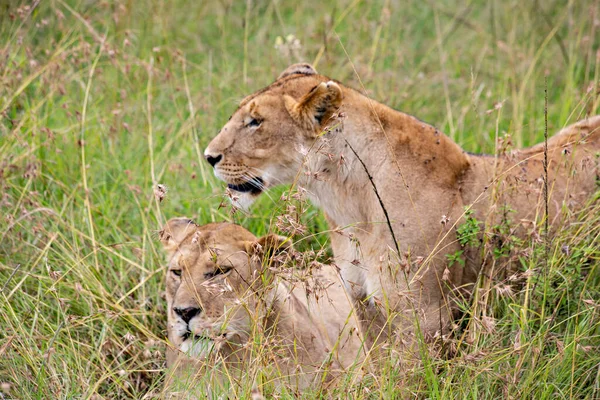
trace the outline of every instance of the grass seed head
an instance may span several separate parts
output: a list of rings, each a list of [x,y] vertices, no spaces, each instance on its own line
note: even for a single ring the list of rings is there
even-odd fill
[[[166,185],[161,184],[157,184],[154,191],[154,194],[159,203],[160,203],[166,198],[168,189]]]

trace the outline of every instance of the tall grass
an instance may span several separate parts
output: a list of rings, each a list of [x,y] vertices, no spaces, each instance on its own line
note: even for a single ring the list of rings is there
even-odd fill
[[[221,1],[185,2],[180,0],[96,1],[49,0],[26,3],[0,0],[0,390],[7,398],[153,398],[159,396],[163,386],[166,324],[163,257],[154,234],[169,216],[187,215],[202,223],[223,220],[239,222],[260,236],[273,226],[274,217],[282,211],[277,190],[262,198],[249,214],[233,213],[223,203],[223,184],[215,180],[202,159],[203,149],[246,94],[270,83],[290,62],[312,61],[320,72],[358,88],[363,86],[372,97],[438,126],[469,151],[495,152],[495,136],[516,147],[541,141],[544,130],[544,82],[547,78],[549,133],[587,115],[600,114],[600,3],[596,1],[407,1],[403,2],[346,0],[337,2]],[[348,393],[358,398],[600,398],[600,237],[600,205],[596,196],[582,212],[550,238],[547,274],[521,274],[517,292],[498,279],[486,294],[486,317],[472,334],[451,340],[453,359],[431,355],[429,366],[401,372],[391,361],[379,371],[371,371]],[[312,233],[302,242],[301,250],[327,246],[326,225],[315,209],[309,208],[302,217]],[[516,261],[523,272],[545,264],[540,244],[533,240],[521,244]],[[157,183],[168,189],[162,202],[155,194]],[[249,397],[251,386],[237,394]]]

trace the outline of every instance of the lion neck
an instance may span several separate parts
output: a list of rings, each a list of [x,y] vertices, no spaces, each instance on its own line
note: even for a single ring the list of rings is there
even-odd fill
[[[305,293],[301,290],[302,286],[291,285],[282,279],[276,279],[272,288],[266,293],[265,300],[266,313],[263,322],[263,331],[274,339],[282,351],[289,351],[288,358],[303,362],[321,362],[324,354],[328,351],[319,330],[319,326],[314,322],[315,318],[309,310],[308,302],[315,299],[309,300],[311,293]]]
[[[390,207],[410,201],[407,188],[418,197],[425,185],[443,191],[457,188],[459,179],[469,167],[469,157],[456,143],[433,127],[407,114],[402,113],[369,99],[353,90],[344,88],[344,103],[340,118],[329,123],[330,131],[320,137],[307,158],[307,170],[303,182],[311,196],[311,200],[321,207],[332,222],[339,227],[360,222],[381,222],[383,217],[381,207],[373,186],[375,186],[383,202]]]

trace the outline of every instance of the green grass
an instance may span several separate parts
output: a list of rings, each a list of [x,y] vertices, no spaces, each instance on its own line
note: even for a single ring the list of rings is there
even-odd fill
[[[6,397],[24,399],[71,398],[155,398],[163,390],[166,325],[163,258],[155,233],[167,218],[186,215],[201,223],[228,219],[242,224],[259,236],[267,232],[282,209],[279,190],[261,198],[249,215],[231,214],[229,206],[222,207],[224,186],[211,175],[201,152],[245,95],[270,83],[290,62],[312,61],[320,72],[367,92],[376,99],[436,125],[470,151],[494,152],[496,135],[518,148],[544,139],[544,91],[547,80],[549,133],[588,115],[600,114],[600,3],[596,1],[429,1],[383,2],[348,0],[330,4],[320,1],[90,1],[46,0],[29,8],[9,0],[0,0],[0,389]],[[359,385],[340,389],[358,398],[600,398],[600,208],[597,197],[585,211],[561,228],[550,244],[547,274],[521,276],[515,294],[503,295],[506,281],[494,280],[470,326],[448,344],[457,355],[450,359],[432,355],[417,371],[399,371],[391,360],[378,371],[368,371]],[[303,216],[312,234],[300,250],[327,246],[326,224],[313,207]],[[545,264],[539,242],[526,241],[514,254],[521,271]],[[293,51],[275,47],[278,38],[292,34],[301,42]],[[157,202],[153,188],[158,182],[169,187],[165,200]],[[250,396],[250,385],[237,394]]]

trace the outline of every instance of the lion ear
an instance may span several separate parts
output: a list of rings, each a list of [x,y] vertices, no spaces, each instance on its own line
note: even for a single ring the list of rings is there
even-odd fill
[[[196,232],[198,226],[191,219],[185,218],[173,218],[168,221],[159,233],[159,237],[161,242],[167,251],[172,251],[178,246],[189,236],[194,232]]]
[[[306,63],[299,63],[291,65],[287,68],[279,75],[278,80],[288,76],[296,74],[307,75],[316,75],[317,71],[310,64]]]
[[[266,254],[277,255],[293,248],[291,238],[273,234],[269,234],[253,242],[245,242],[245,246],[246,252],[250,255],[258,255],[261,257]]]
[[[270,252],[274,254],[279,252],[286,251],[293,248],[291,238],[279,235],[273,234],[268,234],[268,235],[261,237],[257,242],[262,248],[264,252]]]
[[[284,95],[285,106],[291,116],[299,125],[308,130],[315,132],[320,130],[329,120],[342,104],[343,95],[340,86],[332,81],[327,82],[323,82],[316,86],[298,101],[288,95]]]

